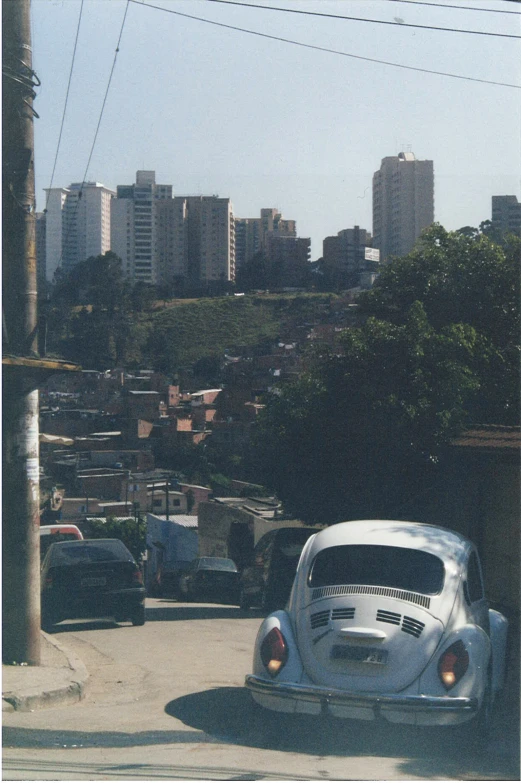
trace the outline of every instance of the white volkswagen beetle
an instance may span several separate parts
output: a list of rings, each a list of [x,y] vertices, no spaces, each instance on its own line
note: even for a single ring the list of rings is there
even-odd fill
[[[338,717],[372,720],[380,716],[391,722],[418,725],[455,725],[476,718],[477,727],[486,730],[493,700],[504,681],[507,621],[503,615],[489,608],[484,596],[481,569],[475,546],[463,536],[442,527],[403,521],[366,520],[340,523],[323,530],[308,540],[302,553],[287,608],[270,614],[262,623],[255,643],[253,673],[244,681],[257,704],[280,712],[319,714],[323,709]]]

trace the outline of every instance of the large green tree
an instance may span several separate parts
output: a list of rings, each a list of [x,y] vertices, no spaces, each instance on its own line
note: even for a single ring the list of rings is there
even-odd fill
[[[308,373],[269,398],[256,438],[263,479],[275,490],[291,512],[310,522],[332,522],[349,518],[396,513],[410,493],[419,492],[434,475],[445,444],[467,421],[466,407],[481,389],[475,357],[488,348],[472,326],[450,325],[438,332],[429,325],[421,303],[414,303],[405,324],[399,326],[370,318],[364,327],[345,331],[342,354],[323,354],[313,360]]]
[[[484,356],[480,374],[482,390],[471,414],[475,421],[512,425],[519,420],[520,318],[520,276],[521,240],[511,235],[498,244],[490,240],[484,232],[448,232],[437,224],[426,232],[409,255],[394,261],[384,268],[372,290],[360,296],[359,307],[362,315],[371,316],[397,324],[403,324],[413,302],[421,301],[430,324],[437,330],[456,322],[469,325],[490,342],[490,349]]]
[[[331,522],[364,516],[397,515],[409,499],[435,485],[448,442],[470,422],[515,423],[518,414],[519,342],[519,246],[514,241],[501,248],[482,235],[451,234],[437,226],[426,233],[412,254],[385,267],[377,286],[359,301],[365,324],[345,331],[340,349],[333,353],[321,349],[308,359],[308,372],[296,382],[282,387],[268,399],[257,437],[259,478],[275,490],[291,512],[310,522]]]

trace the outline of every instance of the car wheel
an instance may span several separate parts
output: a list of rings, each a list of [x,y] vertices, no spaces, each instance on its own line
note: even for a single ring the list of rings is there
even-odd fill
[[[145,606],[140,604],[133,612],[130,618],[133,626],[143,626],[145,623]]]
[[[245,594],[244,590],[240,589],[239,603],[240,609],[245,611],[249,609],[251,605],[251,603],[249,597]]]

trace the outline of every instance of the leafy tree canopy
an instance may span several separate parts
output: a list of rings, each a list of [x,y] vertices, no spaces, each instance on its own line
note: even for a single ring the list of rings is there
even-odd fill
[[[293,513],[310,522],[328,522],[365,515],[388,513],[434,470],[445,442],[460,430],[467,419],[467,406],[481,387],[474,357],[487,348],[475,329],[465,325],[450,325],[438,332],[429,325],[422,305],[415,302],[404,325],[396,325],[370,318],[364,327],[345,331],[343,355],[325,354],[315,358],[308,374],[269,398],[261,419],[257,440],[263,477]]]
[[[386,266],[374,288],[359,299],[365,325],[344,331],[342,350],[334,354],[321,348],[308,358],[309,373],[269,397],[260,422],[257,444],[259,474],[278,494],[291,512],[310,522],[330,522],[376,515],[393,516],[410,496],[424,491],[434,478],[446,445],[469,421],[510,424],[518,421],[519,375],[519,242],[509,239],[502,248],[481,234],[474,236],[447,232],[439,225],[427,231],[411,254]]]
[[[396,323],[403,323],[413,302],[421,301],[431,325],[437,329],[452,323],[466,323],[488,336],[500,347],[518,341],[520,322],[519,302],[520,292],[520,262],[521,240],[511,236],[503,247],[490,241],[483,233],[472,236],[458,232],[448,232],[437,224],[424,233],[414,249],[409,255],[395,260],[383,269],[372,290],[361,295],[358,300],[361,312]]]
[[[115,538],[121,540],[129,550],[137,562],[141,560],[146,548],[146,525],[144,521],[141,517],[134,519],[130,518],[126,519],[120,519],[110,515],[106,520],[96,519],[91,519],[88,523],[88,537],[93,539],[104,538]]]

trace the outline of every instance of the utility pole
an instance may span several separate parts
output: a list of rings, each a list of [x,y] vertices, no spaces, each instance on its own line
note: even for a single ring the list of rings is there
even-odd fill
[[[61,361],[41,359],[38,355],[36,246],[35,241],[34,120],[33,102],[39,82],[32,68],[30,21],[30,0],[2,0],[2,36],[3,56],[2,79],[2,189],[3,211],[2,238],[3,328],[2,332],[3,366],[2,412],[3,428],[2,453],[3,457],[2,528],[2,660],[6,663],[40,665],[39,437],[39,387],[49,375],[58,372],[82,370],[79,366]]]
[[[30,20],[30,0],[2,0],[3,86],[3,225],[2,236],[3,270],[4,347],[11,356],[33,358],[37,357],[37,297],[36,274],[33,100],[37,82],[32,67]],[[24,372],[23,359],[17,370],[4,369],[3,402],[3,659],[6,663],[26,663],[34,666],[40,664],[39,516],[39,454],[38,391],[31,370]]]

